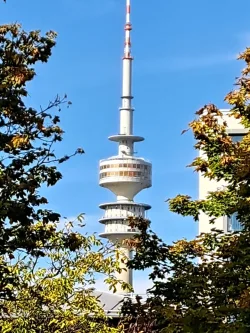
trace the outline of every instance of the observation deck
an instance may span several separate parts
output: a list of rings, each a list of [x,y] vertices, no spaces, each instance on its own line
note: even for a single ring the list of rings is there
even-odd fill
[[[105,232],[100,235],[103,237],[115,239],[126,239],[134,237],[139,232],[137,228],[131,228],[128,223],[130,217],[141,217],[146,218],[146,211],[152,207],[147,204],[131,202],[127,201],[122,202],[118,202],[108,203],[101,204],[99,207],[105,210],[104,215],[99,221],[101,223],[105,225]]]
[[[152,167],[151,163],[141,158],[131,157],[113,157],[100,161],[99,182],[100,186],[110,189],[117,196],[119,201],[122,200],[127,200],[132,201],[135,195],[143,189],[151,187],[152,183]]]
[[[100,237],[109,239],[110,240],[120,242],[126,239],[130,239],[137,235],[140,232],[136,231],[127,232],[129,231],[122,232],[116,231],[112,231],[110,232],[104,232],[99,234]]]
[[[131,217],[141,217],[146,218],[146,211],[150,209],[151,207],[150,205],[141,203],[137,203],[129,201],[125,201],[123,202],[117,202],[102,204],[99,207],[104,210],[104,216],[98,221],[103,224],[104,224],[108,221],[113,220],[122,220],[127,219]]]
[[[135,142],[139,142],[144,141],[144,138],[140,136],[133,135],[117,134],[118,135],[113,135],[108,137],[109,140],[115,142],[128,141]]]

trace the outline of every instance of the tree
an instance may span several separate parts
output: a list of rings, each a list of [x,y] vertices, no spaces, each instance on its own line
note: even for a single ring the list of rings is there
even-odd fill
[[[114,292],[117,281],[114,277],[114,273],[120,270],[118,263],[122,254],[113,246],[103,244],[93,235],[83,235],[74,228],[75,224],[69,221],[63,230],[59,229],[60,214],[45,208],[48,203],[47,198],[40,195],[41,186],[54,186],[62,177],[57,165],[65,162],[75,155],[85,153],[80,147],[73,154],[57,157],[55,151],[54,145],[63,140],[63,131],[61,127],[59,113],[63,105],[70,106],[66,95],[62,98],[58,96],[44,107],[38,110],[28,105],[28,95],[27,84],[35,78],[35,67],[38,62],[48,62],[55,44],[56,32],[50,31],[43,36],[38,31],[24,32],[19,24],[0,25],[0,190],[1,194],[0,201],[0,333],[10,332],[19,333],[29,332],[33,333],[96,332],[119,332],[109,326],[109,322],[97,298],[93,295],[92,291],[97,273],[106,275],[105,281]],[[82,215],[79,219],[82,232]]]
[[[16,333],[31,332],[35,333],[94,332],[119,332],[110,328],[108,320],[97,298],[92,295],[92,289],[97,273],[104,274],[110,287],[114,292],[117,281],[114,277],[114,271],[120,271],[118,263],[120,254],[118,249],[103,244],[93,235],[83,235],[74,229],[74,224],[70,220],[62,231],[59,227],[60,214],[45,208],[48,203],[47,199],[39,194],[42,186],[54,186],[62,177],[57,165],[65,162],[75,155],[84,153],[80,147],[71,155],[57,157],[54,150],[54,144],[63,141],[63,130],[59,127],[60,119],[58,113],[63,105],[70,105],[65,95],[62,99],[58,96],[45,107],[38,110],[26,105],[28,96],[27,83],[35,78],[35,66],[37,62],[47,62],[55,44],[56,34],[51,31],[42,36],[39,31],[24,32],[19,24],[0,26],[0,190],[1,194],[0,201],[0,333],[12,332]]]
[[[106,282],[114,290],[117,282],[113,275],[119,268],[115,255],[119,256],[119,252],[114,252],[113,246],[103,244],[93,235],[81,235],[74,230],[75,223],[69,221],[64,229],[58,232],[49,239],[49,246],[45,251],[46,263],[41,262],[38,256],[21,256],[12,264],[12,268],[16,270],[19,276],[19,286],[9,286],[15,294],[15,300],[0,300],[0,333],[10,332],[15,333],[27,332],[32,333],[92,333],[116,333],[122,331],[112,327],[98,299],[93,293],[96,273],[106,276]],[[65,236],[72,241],[71,245],[67,248],[64,241]],[[55,227],[54,222],[45,226],[49,229]],[[94,251],[93,247],[99,247],[99,251]],[[83,227],[83,223],[79,223],[79,227]],[[78,220],[82,221],[81,215]]]
[[[13,258],[18,251],[23,251],[31,255],[43,256],[49,239],[56,232],[56,228],[47,228],[47,223],[59,221],[60,214],[41,207],[48,203],[47,199],[38,193],[42,185],[54,186],[62,176],[58,170],[56,164],[68,160],[71,156],[56,157],[53,146],[57,142],[62,141],[63,131],[59,126],[60,118],[54,111],[55,107],[59,111],[62,104],[68,103],[65,95],[62,99],[58,96],[45,107],[38,110],[26,105],[28,93],[26,84],[35,77],[35,63],[40,62],[47,62],[55,43],[56,34],[51,31],[44,36],[40,35],[39,31],[24,32],[19,24],[0,26],[0,153],[0,189],[1,193],[0,206],[0,297],[13,297],[11,290],[6,287],[10,283],[19,283],[18,278],[10,269],[6,263],[7,258]],[[83,149],[78,149],[73,155],[83,153]],[[65,236],[65,247],[68,240]]]
[[[71,155],[57,157],[54,150],[54,144],[63,141],[63,130],[59,127],[60,119],[58,114],[65,103],[68,107],[67,95],[62,98],[58,96],[45,107],[38,110],[26,105],[28,96],[27,83],[35,78],[35,66],[37,62],[47,62],[55,44],[56,33],[51,31],[42,36],[39,31],[24,32],[18,24],[0,26],[0,193],[0,333],[41,332],[118,332],[114,329],[111,329],[101,305],[88,286],[94,284],[96,273],[106,274],[106,281],[114,291],[117,281],[112,274],[118,270],[119,250],[104,245],[93,235],[85,236],[74,230],[71,221],[63,231],[58,226],[60,214],[45,208],[48,203],[47,199],[39,194],[42,186],[54,186],[62,177],[57,165],[66,161],[75,155],[84,153],[80,147]]]
[[[130,262],[130,266],[136,269],[153,268],[150,277],[153,281],[153,288],[148,291],[148,298],[144,303],[139,299],[136,305],[128,302],[124,312],[130,320],[124,320],[128,332],[166,332],[170,333],[185,332],[193,333],[198,332],[208,333],[231,332],[250,332],[250,186],[250,134],[245,135],[241,142],[233,142],[231,138],[227,133],[227,124],[221,120],[222,115],[219,109],[214,105],[206,105],[196,112],[197,118],[189,124],[195,139],[195,149],[204,151],[205,155],[195,158],[190,166],[197,172],[202,172],[204,176],[212,180],[225,182],[225,187],[209,194],[205,200],[195,200],[187,195],[179,195],[169,201],[170,211],[186,216],[192,216],[197,222],[201,211],[210,216],[210,223],[213,223],[215,218],[222,216],[230,216],[235,212],[242,225],[242,231],[225,234],[215,229],[210,233],[201,235],[190,241],[183,239],[170,245],[163,242],[149,227],[149,223],[144,220],[131,221],[142,231],[134,243],[137,248],[135,258]],[[236,83],[237,88],[226,96],[225,100],[231,107],[230,116],[237,118],[248,131],[250,127],[250,48],[247,48],[238,58],[245,61],[246,65]]]

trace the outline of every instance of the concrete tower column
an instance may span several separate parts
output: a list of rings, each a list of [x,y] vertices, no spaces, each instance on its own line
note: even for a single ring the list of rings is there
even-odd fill
[[[117,279],[129,284],[132,286],[133,286],[133,275],[132,270],[127,268],[126,262],[122,263],[120,263],[120,268],[121,266],[122,272],[120,273],[116,272],[116,277]],[[122,254],[125,257],[129,259],[132,259],[133,254],[132,250],[128,247],[121,247],[120,250]],[[124,291],[121,287],[121,284],[117,284],[117,293],[121,293],[120,294],[124,293]]]

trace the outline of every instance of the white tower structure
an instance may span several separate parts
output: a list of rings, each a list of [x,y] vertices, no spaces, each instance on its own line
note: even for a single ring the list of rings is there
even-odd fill
[[[237,219],[237,214],[233,214],[232,216],[228,217],[226,216],[217,218],[214,224],[210,224],[209,221],[210,218],[205,214],[201,213],[199,217],[199,234],[204,233],[208,233],[212,231],[210,230],[215,228],[227,232],[233,231],[240,230],[241,226],[239,221]],[[242,126],[237,119],[233,117],[229,117],[228,110],[224,109],[220,111],[224,114],[220,122],[226,121],[227,125],[227,130],[228,134],[232,137],[232,140],[236,142],[241,140],[243,136],[247,133],[247,129]],[[209,192],[213,192],[227,184],[223,181],[217,182],[204,177],[202,173],[199,173],[199,199],[205,199]],[[201,156],[203,155],[202,150],[199,155]]]
[[[118,143],[118,155],[105,159],[100,161],[99,170],[99,184],[113,192],[116,196],[115,202],[101,204],[100,208],[104,210],[104,216],[98,221],[105,226],[105,231],[99,235],[113,242],[119,242],[127,258],[131,258],[132,249],[122,244],[125,239],[133,238],[139,231],[128,226],[128,217],[132,216],[139,217],[146,217],[146,211],[151,208],[150,205],[134,202],[134,198],[141,190],[151,187],[151,163],[142,158],[135,157],[134,146],[134,142],[139,142],[144,140],[144,138],[133,134],[133,117],[134,109],[132,106],[132,65],[133,59],[131,55],[131,42],[130,35],[132,28],[130,17],[130,0],[126,0],[125,46],[123,60],[122,95],[122,105],[120,109],[120,127],[119,134],[108,137],[110,140]],[[127,269],[117,276],[121,280],[132,285],[132,272]],[[118,292],[123,293],[120,286]],[[122,262],[120,266],[125,268]]]

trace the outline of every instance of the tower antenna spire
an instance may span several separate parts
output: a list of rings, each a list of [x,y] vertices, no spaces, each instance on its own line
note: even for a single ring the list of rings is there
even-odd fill
[[[132,29],[132,25],[130,20],[131,6],[131,0],[126,0],[126,15],[125,32],[125,40],[124,57],[126,59],[132,59],[131,54],[131,38],[130,33]]]

